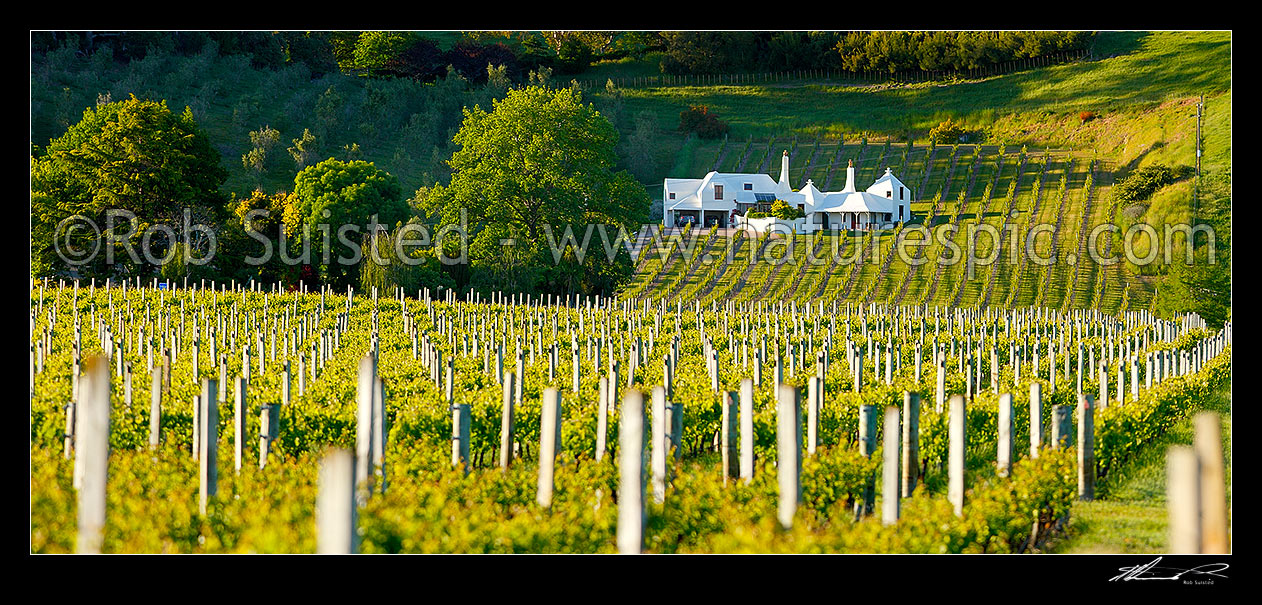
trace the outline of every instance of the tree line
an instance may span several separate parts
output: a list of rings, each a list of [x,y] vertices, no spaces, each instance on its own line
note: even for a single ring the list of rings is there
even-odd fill
[[[584,256],[561,245],[559,256],[552,251],[567,226],[581,239],[588,224],[633,231],[646,217],[650,200],[630,174],[616,167],[614,126],[575,90],[544,85],[509,91],[489,109],[467,107],[453,141],[459,146],[448,161],[450,181],[405,193],[395,175],[359,159],[313,159],[295,176],[292,188],[269,191],[259,188],[243,199],[222,189],[227,176],[213,142],[187,109],[172,112],[165,102],[133,97],[88,108],[79,122],[31,156],[31,272],[33,277],[181,279],[318,285],[400,287],[413,292],[423,287],[561,294],[611,294],[634,271],[625,249],[613,259],[595,253]],[[459,225],[467,237],[436,241],[425,234],[441,233],[445,225]],[[67,229],[72,216],[90,220],[99,228]],[[259,144],[277,137],[266,130],[252,133]],[[152,251],[141,259],[127,249]],[[66,253],[99,250],[89,257]],[[99,247],[113,245],[110,256]]]
[[[196,56],[213,43],[220,56],[247,55],[253,68],[276,69],[287,65],[304,64],[314,79],[333,71],[370,77],[405,77],[429,82],[447,76],[448,66],[475,85],[488,81],[487,64],[503,68],[503,75],[513,83],[526,83],[531,71],[551,70],[559,74],[580,74],[596,61],[641,56],[662,44],[647,32],[424,32],[390,31],[180,32],[140,31],[118,32],[48,32],[32,32],[32,53],[36,56],[67,47],[86,57],[109,47],[115,60],[125,62],[141,59],[156,51],[179,56]]]
[[[405,77],[429,82],[446,76],[448,66],[475,85],[488,81],[487,64],[501,67],[508,82],[524,83],[529,72],[546,68],[560,75],[582,74],[597,62],[629,59],[649,63],[661,74],[723,74],[806,69],[828,69],[893,73],[906,70],[967,70],[1087,48],[1094,34],[1080,31],[787,32],[728,31],[640,32],[591,31],[445,32],[370,31],[292,32],[32,32],[32,52],[39,53],[70,45],[86,55],[111,45],[118,60],[140,59],[153,50],[192,56],[213,41],[222,55],[249,55],[255,68],[272,68],[298,63],[307,65],[314,77],[335,71],[374,77]]]
[[[665,55],[661,62],[661,72],[668,74],[718,74],[823,69],[895,73],[906,70],[963,70],[991,66],[1018,59],[1031,58],[1087,48],[1093,36],[1090,32],[1007,31],[911,32],[879,32],[664,32],[660,34]]]

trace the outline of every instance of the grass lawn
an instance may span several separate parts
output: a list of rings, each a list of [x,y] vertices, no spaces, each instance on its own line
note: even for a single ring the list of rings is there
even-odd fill
[[[676,127],[679,113],[691,104],[704,104],[731,124],[736,133],[783,134],[790,131],[809,133],[926,131],[946,117],[962,118],[971,125],[988,126],[1004,121],[1038,131],[1050,116],[1075,116],[1080,111],[1111,112],[1140,104],[1155,105],[1171,95],[1216,94],[1230,90],[1231,35],[1225,32],[1100,32],[1095,53],[1103,58],[953,84],[940,83],[865,86],[797,85],[681,86],[624,89],[630,112],[651,111],[665,131]]]
[[[1055,545],[1051,552],[1067,553],[1162,553],[1168,550],[1167,519],[1165,485],[1165,453],[1171,445],[1191,445],[1194,435],[1191,417],[1181,421],[1159,441],[1149,444],[1134,461],[1110,474],[1097,485],[1097,500],[1090,502],[1076,502],[1072,509],[1066,537]],[[1223,444],[1226,466],[1228,520],[1230,529],[1231,479],[1231,392],[1229,385],[1217,391],[1211,399],[1203,403],[1201,409],[1219,413],[1222,418]]]

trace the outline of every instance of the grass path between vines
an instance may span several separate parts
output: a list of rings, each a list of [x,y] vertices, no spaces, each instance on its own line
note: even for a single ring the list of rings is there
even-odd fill
[[[1074,502],[1066,535],[1051,552],[1072,554],[1135,553],[1163,553],[1168,551],[1165,454],[1170,445],[1192,445],[1194,433],[1192,417],[1200,410],[1219,412],[1222,418],[1222,442],[1226,468],[1229,538],[1231,518],[1231,388],[1229,383],[1217,390],[1211,398],[1181,421],[1162,439],[1150,444],[1142,450],[1137,458],[1108,477],[1097,486],[1098,499],[1090,502]]]

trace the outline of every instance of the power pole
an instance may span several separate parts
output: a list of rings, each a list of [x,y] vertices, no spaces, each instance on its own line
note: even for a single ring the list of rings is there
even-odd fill
[[[1194,223],[1199,215],[1199,201],[1201,182],[1202,133],[1202,122],[1204,99],[1203,93],[1198,99],[1197,108],[1196,155],[1195,161],[1196,163],[1196,183],[1194,188],[1193,221]]]
[[[1202,137],[1202,124],[1204,97],[1202,94],[1198,99],[1197,110],[1197,122],[1196,145],[1196,162],[1197,178],[1199,183],[1201,176]]]

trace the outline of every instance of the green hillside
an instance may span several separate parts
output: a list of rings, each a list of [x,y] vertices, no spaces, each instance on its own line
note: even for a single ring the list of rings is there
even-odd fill
[[[1137,168],[1155,164],[1192,166],[1195,159],[1195,96],[1205,95],[1203,170],[1229,192],[1231,145],[1231,34],[1222,32],[1098,32],[1087,60],[972,80],[900,85],[797,81],[736,86],[678,86],[587,90],[586,97],[621,131],[620,160],[640,178],[652,200],[660,197],[662,177],[698,177],[711,170],[779,173],[778,151],[791,151],[791,183],[800,188],[808,177],[823,189],[839,187],[846,161],[855,160],[861,185],[889,166],[914,189],[914,224],[960,226],[952,242],[963,244],[967,226],[977,220],[1004,233],[997,262],[968,274],[965,264],[937,268],[943,247],[936,243],[919,251],[920,266],[890,257],[891,233],[862,248],[859,263],[791,264],[777,270],[756,267],[714,275],[721,263],[698,270],[673,258],[663,268],[650,261],[624,290],[629,296],[707,296],[781,300],[838,297],[851,301],[977,305],[1041,305],[1064,308],[1148,308],[1162,270],[1124,262],[1107,267],[1057,263],[1047,268],[1013,259],[1009,249],[1022,230],[1043,222],[1056,227],[1033,240],[1038,254],[1080,254],[1092,229],[1103,222],[1169,224],[1191,221],[1191,179],[1165,187],[1143,203],[1117,207],[1108,199],[1111,186]],[[154,52],[131,62],[116,61],[107,50],[81,57],[68,50],[33,55],[31,143],[36,150],[77,121],[86,106],[131,95],[164,100],[176,111],[187,105],[220,153],[229,191],[246,197],[252,189],[290,190],[298,167],[285,149],[307,129],[315,135],[319,156],[366,159],[399,178],[405,194],[450,178],[447,165],[464,106],[488,105],[505,91],[492,85],[471,86],[456,76],[426,84],[407,79],[375,79],[334,73],[312,78],[304,65],[269,69],[253,68],[245,55],[220,56],[210,51],[190,57]],[[731,125],[728,137],[706,141],[677,132],[679,112],[700,103]],[[939,146],[930,155],[926,132],[945,118],[959,119],[985,139],[981,145]],[[280,141],[259,173],[240,160],[251,147],[250,133],[265,126],[279,130]],[[644,72],[645,64],[625,61],[597,68],[609,77]],[[673,290],[657,291],[653,280],[671,282]],[[778,246],[770,246],[772,259],[784,255]],[[982,255],[994,245],[981,237]],[[710,270],[709,281],[693,279]]]
[[[1088,258],[1089,234],[1105,222],[1126,227],[1143,220],[1156,226],[1193,222],[1190,178],[1161,189],[1150,201],[1121,208],[1111,198],[1112,185],[1138,168],[1155,164],[1192,166],[1195,162],[1196,95],[1205,94],[1203,170],[1212,177],[1229,178],[1231,152],[1230,35],[1218,33],[1118,33],[1099,33],[1093,52],[1100,59],[955,84],[925,84],[894,87],[840,87],[817,84],[654,88],[623,91],[628,109],[656,114],[664,131],[681,108],[702,102],[733,125],[727,140],[689,143],[686,154],[709,161],[676,162],[667,177],[698,177],[716,166],[725,171],[765,171],[778,177],[779,167],[759,162],[777,149],[792,149],[791,182],[798,188],[809,178],[826,191],[848,160],[855,160],[859,186],[869,184],[884,167],[891,167],[916,193],[911,227],[956,225],[952,243],[964,248],[969,225],[1001,234],[995,261],[969,269],[966,262],[942,266],[934,262],[948,250],[935,239],[921,251],[910,245],[906,256],[895,253],[893,233],[875,233],[875,245],[865,246],[862,238],[847,244],[861,255],[842,254],[838,261],[722,272],[706,295],[739,300],[840,300],[867,302],[1096,308],[1108,312],[1151,308],[1159,268],[1129,264],[1121,253],[1121,236],[1100,235],[1096,246],[1102,256],[1118,255],[1120,263],[1065,262]],[[987,133],[985,145],[929,146],[923,133],[947,116]],[[627,296],[693,299],[698,291],[657,291],[650,283],[694,270],[689,259],[668,263],[664,277],[639,275],[626,289]],[[1032,225],[1050,226],[1030,241],[1037,256],[1057,260],[1048,267],[1025,261],[1011,249],[1022,244]],[[985,259],[997,245],[983,232],[975,255]],[[807,247],[835,245],[797,236],[795,247],[803,256]],[[786,273],[804,273],[787,280],[793,287],[780,287]],[[645,184],[660,197],[660,182]],[[739,281],[742,277],[759,285],[751,289]],[[860,234],[831,234],[845,238],[861,238]],[[1138,241],[1135,250],[1141,254],[1148,249]],[[1096,114],[1084,121],[1081,111]]]

